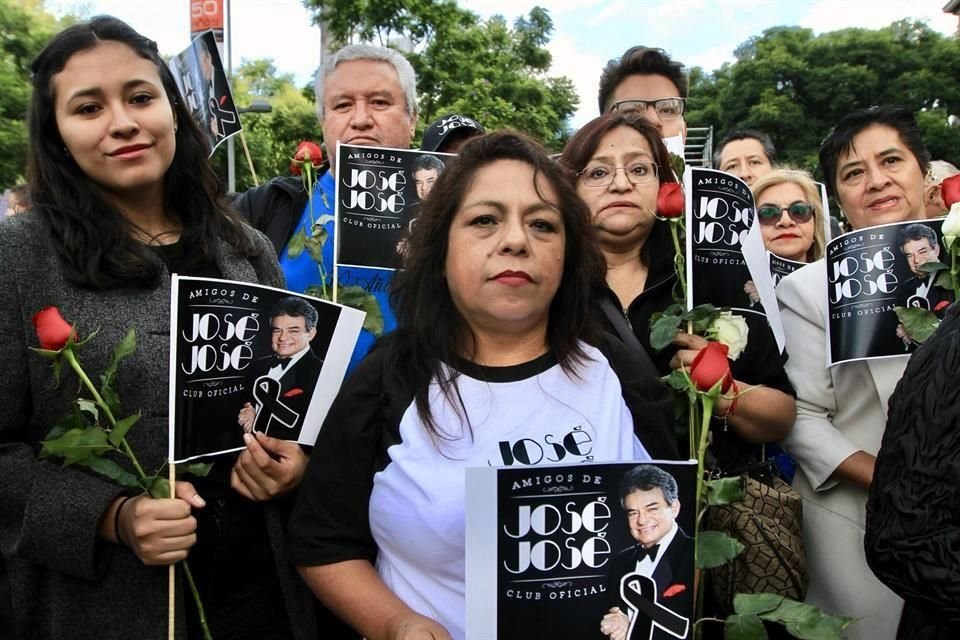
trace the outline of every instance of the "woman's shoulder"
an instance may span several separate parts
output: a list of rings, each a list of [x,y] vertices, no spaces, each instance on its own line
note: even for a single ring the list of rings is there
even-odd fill
[[[42,216],[31,211],[21,213],[0,219],[0,263],[5,271],[27,265],[37,260],[53,255],[53,248],[50,244],[50,229],[48,224]]]
[[[0,243],[4,246],[8,246],[14,242],[32,241],[45,239],[49,233],[49,227],[44,217],[33,211],[28,211],[10,216],[0,217]]]

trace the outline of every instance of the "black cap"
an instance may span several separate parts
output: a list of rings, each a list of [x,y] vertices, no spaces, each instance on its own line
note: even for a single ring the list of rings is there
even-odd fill
[[[451,139],[465,135],[471,136],[485,133],[483,127],[474,119],[458,114],[449,114],[430,124],[425,130],[421,148],[427,151],[443,151],[444,143]]]

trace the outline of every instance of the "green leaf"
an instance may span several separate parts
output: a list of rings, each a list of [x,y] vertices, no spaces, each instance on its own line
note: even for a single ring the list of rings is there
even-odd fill
[[[176,465],[178,473],[184,473],[199,477],[203,477],[207,476],[213,467],[213,463],[191,463],[187,464]]]
[[[953,274],[948,270],[944,270],[935,278],[934,286],[952,291],[955,290]]]
[[[100,395],[115,416],[120,413],[121,409],[119,398],[113,387],[118,367],[120,362],[134,353],[137,345],[136,331],[132,327],[114,348],[110,364],[100,377],[101,382]]]
[[[287,245],[287,253],[290,258],[296,258],[302,253],[307,237],[306,233],[302,230],[300,230],[291,237]]]
[[[759,614],[775,610],[779,607],[785,598],[779,595],[766,593],[752,594],[747,594],[739,593],[734,596],[734,611],[742,615]]]
[[[785,624],[786,630],[793,636],[802,640],[842,640],[841,632],[857,619],[816,612],[800,620],[792,621]]]
[[[918,267],[921,271],[926,273],[930,273],[942,270],[949,270],[950,267],[946,264],[938,261],[939,262],[927,262],[920,265]]]
[[[723,505],[741,501],[745,495],[744,481],[742,477],[738,476],[736,477],[719,478],[713,480],[705,481],[707,505]]]
[[[94,422],[99,421],[99,407],[94,401],[83,398],[78,398],[75,402],[75,404],[80,410],[89,414],[93,417]]]
[[[322,246],[316,238],[311,237],[306,239],[304,242],[304,246],[313,261],[318,264],[322,264]]]
[[[673,389],[680,391],[689,390],[691,382],[687,374],[680,370],[672,370],[669,374],[661,378],[665,383]]]
[[[897,316],[911,340],[918,343],[922,343],[930,337],[939,325],[940,321],[933,312],[925,309],[913,308],[909,308],[897,306],[895,309]]]
[[[727,617],[724,626],[724,640],[767,640],[768,635],[761,619],[754,615],[745,615],[733,614]]]
[[[124,469],[114,461],[102,456],[94,456],[77,463],[89,468],[120,485],[132,488],[138,488],[140,485],[136,476]]]
[[[359,286],[338,287],[338,301],[342,304],[364,311],[366,315],[363,325],[364,329],[378,337],[382,335],[384,327],[383,314],[376,297]]]
[[[140,419],[141,415],[139,412],[131,415],[118,421],[116,426],[110,432],[109,437],[109,441],[114,447],[118,447],[129,430]]]
[[[696,542],[697,566],[702,569],[708,569],[721,566],[744,551],[743,544],[721,532],[715,531],[702,531],[698,533]]]
[[[29,349],[42,356],[47,358],[54,359],[58,359],[61,355],[61,350],[50,350],[39,348],[33,347],[29,347]]]
[[[786,598],[782,598],[778,606],[774,609],[758,613],[761,619],[782,623],[791,635],[802,640],[841,640],[841,631],[854,622],[855,618],[834,615],[823,612],[813,605]]]
[[[681,320],[680,315],[669,315],[665,313],[651,323],[650,345],[655,351],[660,351],[672,343],[678,333]]]
[[[162,476],[150,476],[140,481],[140,485],[151,498],[170,498],[170,487],[168,479]]]
[[[97,427],[93,426],[85,428],[76,428],[68,430],[57,438],[42,441],[41,457],[53,456],[62,458],[65,467],[88,459],[95,456],[99,456],[112,449],[107,440],[107,432]]]
[[[720,314],[721,309],[709,303],[697,305],[697,306],[683,314],[682,319],[682,323],[691,322],[693,333],[699,335],[703,334]]]

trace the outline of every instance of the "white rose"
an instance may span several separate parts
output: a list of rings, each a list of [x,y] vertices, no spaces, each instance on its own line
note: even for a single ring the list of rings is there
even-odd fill
[[[736,360],[747,346],[749,329],[744,318],[731,312],[721,312],[706,331],[708,338],[725,344],[728,348],[728,356],[730,360]]]
[[[942,231],[948,250],[960,234],[960,201],[952,205],[947,216],[944,220],[942,226]]]

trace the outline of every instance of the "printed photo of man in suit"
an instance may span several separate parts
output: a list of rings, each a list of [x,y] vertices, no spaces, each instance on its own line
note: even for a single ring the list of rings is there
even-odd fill
[[[252,365],[251,387],[252,399],[244,404],[238,415],[238,423],[246,433],[256,430],[286,440],[298,440],[324,360],[313,353],[309,344],[317,334],[318,311],[307,301],[294,295],[279,299],[271,310],[270,317],[272,355],[260,359]]]
[[[608,590],[611,608],[601,621],[601,631],[612,640],[645,640],[689,637],[693,605],[694,541],[681,530],[676,520],[680,510],[677,481],[672,475],[654,465],[642,464],[633,468],[624,475],[620,485],[620,496],[631,537],[637,542],[613,557],[608,565]]]

